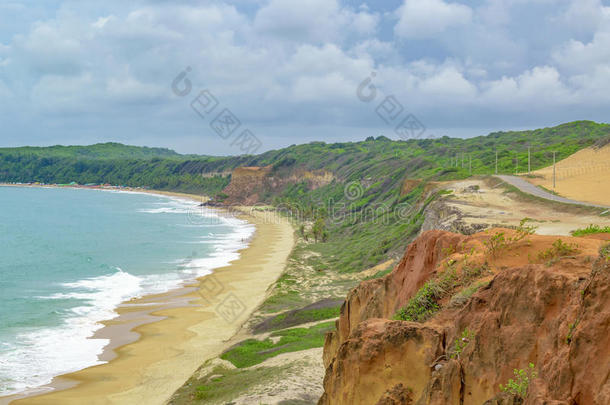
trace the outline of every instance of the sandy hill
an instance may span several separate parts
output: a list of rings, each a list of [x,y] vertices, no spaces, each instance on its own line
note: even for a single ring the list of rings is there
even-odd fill
[[[567,198],[610,206],[610,144],[602,148],[591,147],[582,150],[557,163],[556,168],[556,183],[555,192]],[[541,176],[541,178],[526,179],[534,184],[542,186],[550,190],[553,190],[553,167],[551,166],[531,173]]]

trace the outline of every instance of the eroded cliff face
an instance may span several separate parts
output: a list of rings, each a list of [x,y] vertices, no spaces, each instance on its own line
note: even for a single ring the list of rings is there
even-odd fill
[[[228,204],[236,204],[253,205],[262,201],[265,195],[277,192],[289,184],[295,184],[301,182],[306,183],[309,189],[312,190],[330,183],[334,178],[333,174],[325,170],[315,171],[309,171],[297,169],[285,169],[275,170],[270,166],[242,167],[237,168],[232,172],[230,184],[222,192],[228,196],[223,203]]]
[[[495,232],[504,232],[508,238],[516,231],[495,229],[488,232],[467,236],[441,231],[427,231],[408,247],[402,260],[391,273],[383,278],[364,282],[350,293],[342,308],[336,331],[327,336],[324,352],[324,361],[327,368],[324,383],[325,393],[318,404],[504,404],[521,403],[521,399],[500,392],[499,386],[513,377],[513,369],[525,369],[532,362],[539,376],[530,383],[526,404],[610,404],[610,260],[599,253],[606,240],[560,237],[565,244],[577,248],[562,257],[541,258],[541,253],[552,251],[558,237],[532,235],[492,255],[485,244]],[[439,302],[440,310],[428,321],[420,323],[390,319],[429,279],[441,277],[449,271],[456,272],[456,280],[462,280],[476,267],[486,270],[467,280],[469,284],[485,281],[486,285],[458,305],[452,297],[466,286],[454,281],[455,289]],[[456,339],[466,347],[456,353],[455,344]],[[460,337],[466,329],[471,337],[462,341]]]

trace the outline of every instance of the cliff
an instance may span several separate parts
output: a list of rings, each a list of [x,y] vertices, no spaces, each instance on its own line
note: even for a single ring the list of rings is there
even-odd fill
[[[366,281],[351,291],[342,307],[336,331],[327,335],[324,350],[325,375],[323,396],[318,404],[517,404],[609,404],[610,399],[610,264],[608,242],[603,240],[563,237],[534,235],[525,236],[514,230],[494,229],[468,236],[441,231],[426,231],[408,247],[402,259],[392,272],[383,278]],[[399,309],[422,297],[436,287],[430,316],[422,322],[392,320]],[[525,395],[500,392],[500,384],[506,384],[516,369],[527,370],[531,362],[538,377],[532,377]],[[489,242],[492,237],[502,234],[505,243]]]
[[[266,195],[270,195],[278,192],[288,185],[300,183],[305,183],[308,189],[312,190],[329,184],[335,177],[330,172],[323,170],[310,171],[299,169],[276,169],[271,165],[266,166],[238,167],[232,171],[230,184],[222,191],[227,197],[223,202],[226,204],[237,204],[252,205],[264,201]]]

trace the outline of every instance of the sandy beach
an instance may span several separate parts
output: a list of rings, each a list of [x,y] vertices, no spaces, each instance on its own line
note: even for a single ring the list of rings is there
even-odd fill
[[[239,217],[255,225],[256,229],[248,247],[240,251],[240,258],[191,284],[164,294],[147,296],[123,303],[117,310],[119,317],[105,323],[94,337],[109,338],[111,342],[100,358],[109,362],[56,378],[47,389],[53,391],[33,396],[0,398],[0,404],[10,403],[15,405],[44,404],[162,404],[208,359],[219,355],[228,345],[227,341],[235,334],[253,311],[265,298],[269,287],[281,274],[294,243],[293,229],[288,221],[269,211],[256,211],[245,207],[239,209]],[[191,198],[200,201],[201,197],[177,193],[156,193]]]

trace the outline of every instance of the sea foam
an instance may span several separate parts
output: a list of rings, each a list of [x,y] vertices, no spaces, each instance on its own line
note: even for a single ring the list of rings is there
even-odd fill
[[[213,251],[205,258],[187,258],[174,262],[169,273],[141,276],[135,276],[119,268],[114,273],[61,284],[62,292],[37,298],[43,300],[76,300],[83,304],[71,308],[63,319],[63,323],[55,327],[28,330],[20,333],[15,340],[19,344],[3,343],[0,347],[0,395],[9,395],[49,384],[56,376],[104,363],[99,357],[110,340],[91,337],[103,326],[100,322],[118,317],[116,309],[122,302],[145,295],[163,293],[179,287],[197,278],[211,273],[213,269],[224,266],[239,258],[238,250],[245,248],[254,231],[254,226],[234,217],[225,216],[206,208],[193,209],[195,202],[171,197],[154,208],[142,208],[140,212],[152,214],[164,213],[198,215],[216,220],[220,224],[231,227],[233,232],[218,237],[210,232],[195,243],[212,243]],[[214,225],[207,223],[206,228]]]

